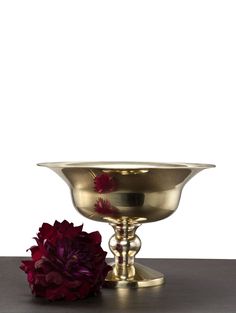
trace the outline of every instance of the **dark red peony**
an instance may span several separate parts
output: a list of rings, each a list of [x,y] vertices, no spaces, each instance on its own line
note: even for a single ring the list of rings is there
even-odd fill
[[[117,184],[113,177],[109,175],[104,173],[104,174],[99,175],[94,178],[94,182],[95,190],[96,192],[101,193],[111,192],[117,189]]]
[[[69,300],[81,299],[91,295],[98,294],[107,274],[112,269],[105,261],[106,253],[101,247],[101,236],[99,232],[86,233],[82,230],[83,225],[77,227],[65,220],[61,223],[56,220],[53,226],[49,224],[45,223],[40,228],[36,238],[37,245],[30,248],[32,256],[31,260],[23,260],[20,267],[27,275],[28,281],[33,294],[40,297],[44,297],[50,300],[64,299]]]

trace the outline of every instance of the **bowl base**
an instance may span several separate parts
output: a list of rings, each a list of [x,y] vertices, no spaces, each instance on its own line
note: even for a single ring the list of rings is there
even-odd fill
[[[164,282],[164,275],[161,273],[146,266],[142,265],[138,263],[135,263],[135,274],[134,278],[125,280],[120,280],[116,277],[115,276],[112,271],[109,272],[104,283],[104,287],[107,288],[137,288],[150,287],[162,285]]]

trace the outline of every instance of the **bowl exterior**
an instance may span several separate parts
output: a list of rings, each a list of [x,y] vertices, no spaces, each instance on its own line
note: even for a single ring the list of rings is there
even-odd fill
[[[153,168],[147,169],[109,169],[72,167],[58,168],[53,167],[53,170],[65,180],[70,187],[73,201],[75,207],[81,214],[90,219],[98,221],[117,220],[124,218],[128,218],[143,222],[151,222],[163,219],[170,215],[177,209],[183,187],[188,180],[202,169],[181,168],[163,169],[157,169]]]

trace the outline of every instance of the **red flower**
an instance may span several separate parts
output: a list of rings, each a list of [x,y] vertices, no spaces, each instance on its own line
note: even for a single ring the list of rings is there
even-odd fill
[[[95,204],[95,211],[100,214],[106,215],[110,215],[115,213],[116,211],[116,209],[111,205],[110,201],[102,199],[103,198],[98,198],[97,202]]]
[[[81,299],[93,294],[99,293],[101,287],[109,270],[111,270],[110,266],[106,264],[105,259],[107,253],[101,248],[101,236],[99,232],[95,232],[89,233],[82,231],[83,226],[76,227],[71,223],[64,221],[60,223],[56,221],[53,226],[49,224],[45,223],[40,228],[36,238],[37,245],[30,248],[32,256],[31,260],[22,261],[20,268],[27,273],[27,277],[32,293],[36,296],[44,297],[50,300],[64,299],[69,300]]]
[[[99,193],[103,193],[110,192],[114,191],[117,187],[116,181],[115,181],[113,177],[107,174],[102,174],[100,175],[99,175],[94,178],[95,190]]]

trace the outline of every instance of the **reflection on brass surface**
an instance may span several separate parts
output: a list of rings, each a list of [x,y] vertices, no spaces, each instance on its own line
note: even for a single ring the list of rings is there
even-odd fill
[[[102,222],[108,222],[114,229],[114,233],[109,242],[111,250],[115,258],[113,269],[108,275],[106,281],[106,285],[112,287],[144,287],[160,285],[164,282],[164,277],[161,273],[154,271],[139,264],[134,263],[134,258],[141,246],[141,242],[139,238],[135,233],[137,228],[141,223],[154,222],[165,218],[169,216],[177,209],[180,199],[182,190],[185,184],[195,175],[202,170],[215,166],[210,164],[170,163],[152,163],[118,162],[78,163],[58,163],[40,163],[38,165],[50,168],[66,181],[70,188],[73,202],[75,207],[81,214],[90,219]]]

